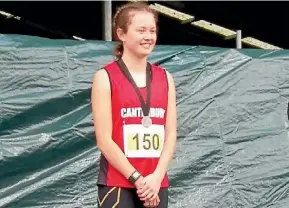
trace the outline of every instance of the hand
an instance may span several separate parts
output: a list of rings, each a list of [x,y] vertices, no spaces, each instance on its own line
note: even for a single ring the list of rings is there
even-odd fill
[[[144,178],[143,176],[140,176],[136,182],[133,184],[136,186],[137,190],[142,188],[143,187],[145,183]]]
[[[159,175],[160,174],[154,173],[144,177],[144,178],[142,182],[144,182],[143,186],[137,189],[137,193],[140,200],[145,201],[149,200],[150,201],[157,199],[160,187],[161,181],[162,181]]]
[[[160,199],[158,195],[157,198],[155,200],[149,201],[151,200],[146,200],[144,204],[145,207],[151,208],[155,208],[159,205],[160,201]]]

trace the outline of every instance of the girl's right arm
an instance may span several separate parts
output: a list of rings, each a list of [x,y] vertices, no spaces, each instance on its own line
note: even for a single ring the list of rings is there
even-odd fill
[[[116,143],[112,140],[112,124],[111,101],[111,95],[110,82],[107,73],[103,68],[95,73],[93,80],[91,95],[92,115],[93,116],[95,132],[97,145],[99,149],[104,156],[111,165],[116,169],[125,177],[128,179],[135,170],[136,169],[132,166]]]

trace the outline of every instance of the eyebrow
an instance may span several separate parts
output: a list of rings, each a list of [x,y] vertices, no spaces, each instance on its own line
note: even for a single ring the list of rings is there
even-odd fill
[[[144,26],[138,26],[137,29],[148,28],[148,27]],[[150,29],[156,29],[156,27],[154,25],[153,27],[149,27]]]

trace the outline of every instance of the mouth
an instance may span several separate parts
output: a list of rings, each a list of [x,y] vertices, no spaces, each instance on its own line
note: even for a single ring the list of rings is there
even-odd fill
[[[152,44],[148,43],[143,43],[145,44],[141,44],[142,47],[146,49],[149,49],[150,48]]]

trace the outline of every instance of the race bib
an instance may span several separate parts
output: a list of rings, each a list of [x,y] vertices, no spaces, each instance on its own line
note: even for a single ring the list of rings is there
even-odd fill
[[[124,151],[126,157],[131,158],[156,158],[160,157],[163,148],[165,133],[164,126],[162,125],[156,125],[154,124],[147,128],[144,127],[140,124],[134,124],[130,125],[123,125]]]

